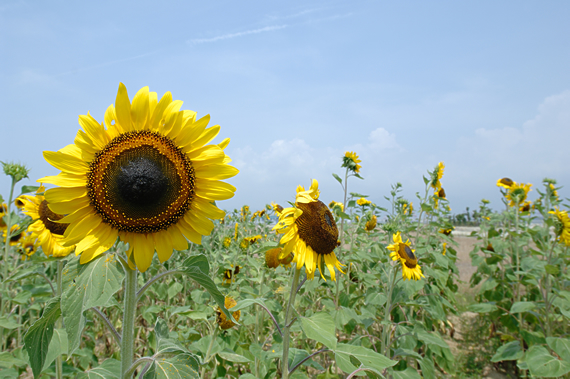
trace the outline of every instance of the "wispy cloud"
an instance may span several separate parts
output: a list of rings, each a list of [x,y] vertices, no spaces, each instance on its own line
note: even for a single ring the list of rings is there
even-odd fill
[[[194,44],[198,44],[215,42],[217,41],[231,39],[248,35],[274,31],[282,29],[289,27],[285,24],[283,25],[278,25],[263,27],[264,28],[253,29],[241,32],[234,33],[230,33],[210,38],[198,39],[193,39],[188,41],[189,43]]]

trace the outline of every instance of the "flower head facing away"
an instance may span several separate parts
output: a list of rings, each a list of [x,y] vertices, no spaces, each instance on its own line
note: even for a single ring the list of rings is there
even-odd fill
[[[560,210],[556,207],[554,211],[548,212],[555,215],[555,220],[554,218],[555,223],[554,227],[555,233],[559,242],[563,243],[567,246],[570,246],[570,218],[566,210]]]
[[[402,273],[404,280],[409,279],[419,280],[424,276],[421,271],[421,267],[419,266],[415,251],[411,249],[411,244],[409,240],[404,243],[399,232],[393,235],[393,243],[386,248],[391,251],[390,257],[395,261],[400,261],[402,268]]]
[[[361,165],[357,164],[361,162],[362,161],[357,158],[359,158],[357,154],[353,152],[345,152],[345,154],[343,157],[343,162],[341,166],[342,167],[346,167],[346,168],[354,173],[358,174],[360,171]]]
[[[76,254],[81,254],[81,263],[88,262],[112,247],[118,238],[129,244],[128,254],[129,264],[143,272],[148,269],[156,252],[161,263],[169,259],[174,250],[186,250],[189,240],[200,245],[202,236],[210,234],[214,226],[212,219],[222,219],[226,214],[212,202],[232,198],[236,187],[221,181],[237,174],[238,170],[227,164],[232,160],[223,153],[229,139],[217,145],[208,144],[220,131],[219,125],[207,128],[209,115],[197,120],[195,111],[180,110],[182,101],[173,101],[169,91],[158,101],[157,95],[146,87],[138,91],[131,103],[124,85],[120,84],[115,103],[105,111],[104,123],[99,123],[90,114],[79,116],[79,122],[83,129],[78,131],[74,143],[56,152],[44,152],[44,158],[62,173],[38,180],[61,187],[46,190],[45,196],[53,212],[67,215],[63,221],[70,224],[63,236],[66,247],[77,243]]]
[[[280,260],[293,251],[294,255],[293,260],[296,264],[296,268],[300,269],[305,266],[308,279],[313,279],[317,266],[324,280],[323,265],[328,268],[331,278],[335,280],[335,268],[342,272],[342,265],[336,257],[334,250],[338,245],[338,230],[332,214],[326,205],[319,200],[318,182],[314,179],[310,189],[305,191],[303,187],[298,187],[295,206],[285,209],[273,229],[284,235],[279,242],[285,246],[280,255]]]
[[[439,162],[430,176],[430,184],[433,189],[437,192],[441,189],[441,184],[440,180],[442,179],[444,172],[445,166],[443,162]]]
[[[226,330],[231,328],[236,325],[233,321],[227,318],[226,315],[220,310],[219,306],[216,310],[216,320],[219,325],[221,329]],[[225,308],[229,310],[237,305],[237,302],[233,298],[226,296],[224,303]],[[241,315],[241,311],[239,310],[232,313],[233,318],[237,321],[239,321]]]
[[[509,178],[505,177],[498,180],[497,181],[496,185],[503,188],[508,189],[513,185],[516,183]]]

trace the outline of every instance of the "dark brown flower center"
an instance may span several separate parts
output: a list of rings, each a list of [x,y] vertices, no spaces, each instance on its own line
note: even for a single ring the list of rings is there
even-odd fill
[[[63,215],[57,214],[51,211],[46,200],[44,200],[40,203],[38,212],[41,220],[46,228],[53,234],[59,235],[63,235],[69,224],[65,223],[61,223],[55,222],[63,218]]]
[[[298,232],[301,239],[319,255],[323,255],[330,254],[337,245],[338,235],[338,230],[332,214],[323,202],[318,201],[307,203],[298,203],[297,207],[303,211],[302,215],[297,218],[295,222],[298,228]]]
[[[405,264],[408,268],[413,269],[417,266],[417,262],[418,262],[417,258],[411,249],[405,244],[400,244],[399,251],[400,256],[404,259],[405,263]]]
[[[115,138],[97,154],[90,165],[87,188],[91,204],[104,221],[120,231],[140,233],[151,233],[166,229],[180,220],[189,208],[194,195],[195,183],[195,170],[184,152],[170,139],[157,133],[148,131],[131,131],[123,134]]]

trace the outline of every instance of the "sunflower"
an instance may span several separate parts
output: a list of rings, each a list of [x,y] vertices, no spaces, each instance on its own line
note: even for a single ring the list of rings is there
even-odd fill
[[[231,241],[232,241],[231,237],[225,237],[223,241],[223,245],[226,249],[227,248],[231,245]]]
[[[564,243],[566,246],[570,246],[570,218],[568,215],[567,211],[560,211],[557,206],[554,211],[551,211],[548,213],[556,215],[555,223],[554,227],[557,238],[560,243]]]
[[[223,278],[222,282],[225,284],[230,284],[235,280],[235,276],[240,273],[241,266],[235,266],[235,267],[235,269],[233,265],[230,266],[234,269],[227,269],[224,271]]]
[[[273,229],[279,233],[284,234],[280,241],[284,246],[279,258],[283,258],[293,252],[294,256],[293,261],[299,271],[304,265],[308,279],[313,279],[316,267],[318,267],[321,275],[324,279],[322,264],[327,265],[332,280],[336,280],[335,275],[335,266],[340,272],[343,265],[337,260],[334,250],[338,244],[338,230],[332,214],[326,205],[318,199],[319,193],[317,180],[313,180],[310,189],[305,192],[304,187],[298,186],[295,205],[285,209]]]
[[[531,209],[531,202],[527,201],[523,201],[525,202],[521,204],[519,208],[520,212],[529,212]]]
[[[386,247],[389,250],[393,252],[389,255],[394,261],[399,260],[402,266],[402,273],[404,280],[409,279],[419,280],[424,276],[418,263],[418,260],[414,252],[411,248],[411,244],[409,240],[404,243],[399,232],[393,235],[394,243]]]
[[[372,215],[366,223],[365,225],[365,229],[368,231],[371,231],[376,227],[377,223],[377,217],[376,215]]]
[[[444,255],[446,255],[447,247],[447,243],[445,242],[443,242],[442,251],[442,255],[446,256]]]
[[[440,233],[445,235],[448,236],[451,234],[454,229],[454,227],[449,227],[451,228],[440,229],[439,232]]]
[[[356,202],[357,204],[361,206],[370,205],[371,203],[370,201],[365,198],[361,197],[363,198],[358,199]]]
[[[236,325],[232,320],[227,319],[226,315],[220,310],[219,306],[216,310],[217,315],[216,319],[221,329],[226,330]],[[229,310],[237,305],[237,302],[233,298],[226,296],[224,303],[225,308]],[[237,321],[239,321],[242,312],[238,310],[232,313],[233,318]]]
[[[3,230],[7,228],[7,226],[4,220],[4,217],[8,211],[8,208],[6,203],[2,203],[0,207],[0,230]]]
[[[407,203],[404,203],[402,209],[404,215],[409,215],[411,216],[413,212],[413,203],[411,202]]]
[[[360,172],[361,165],[357,164],[361,162],[361,161],[356,153],[347,151],[345,153],[341,167],[345,167],[349,169],[351,171],[357,174]]]
[[[549,183],[548,188],[550,192],[552,197],[554,197],[555,201],[559,201],[559,196],[557,191],[556,188],[553,183]]]
[[[59,222],[64,216],[51,211],[48,203],[44,196],[38,193],[34,196],[25,195],[21,197],[24,204],[23,212],[32,218],[34,222],[28,227],[28,231],[37,239],[43,251],[46,256],[64,257],[71,253],[75,247],[71,246],[66,247],[62,245],[63,235],[69,224]],[[42,185],[38,191],[43,192],[44,189]]]
[[[344,207],[343,203],[337,202],[333,200],[329,204],[329,208],[334,211],[335,211],[335,208],[337,208],[342,212],[344,211]]]
[[[10,246],[14,246],[19,245],[26,235],[24,231],[20,231],[20,227],[18,224],[15,224],[11,226],[10,231],[10,238],[9,242]],[[7,227],[3,232],[3,240],[6,241],[7,235]],[[19,230],[20,232],[21,233],[17,233]]]
[[[88,262],[112,247],[118,238],[129,244],[128,250],[129,264],[143,272],[151,265],[155,250],[161,263],[169,259],[174,250],[187,250],[188,240],[199,245],[203,235],[209,235],[214,227],[212,219],[222,219],[225,214],[213,202],[232,198],[236,188],[220,180],[236,176],[238,170],[227,164],[232,160],[223,152],[230,139],[216,145],[207,145],[220,131],[219,125],[207,128],[210,116],[196,120],[196,112],[180,109],[182,101],[173,101],[169,91],[158,101],[157,94],[145,87],[138,91],[131,104],[125,86],[120,83],[115,103],[108,108],[101,124],[89,114],[78,117],[83,130],[78,131],[74,143],[56,152],[44,152],[44,158],[62,173],[38,180],[61,187],[47,190],[45,196],[53,212],[68,215],[59,222],[70,223],[64,234],[66,247],[77,243],[76,254],[81,254],[81,263]]]
[[[441,185],[440,181],[443,176],[444,172],[445,166],[443,162],[439,162],[432,173],[431,174],[430,186],[437,192],[441,189]]]
[[[31,233],[26,233],[26,234],[20,244],[20,246],[22,253],[22,260],[25,260],[30,258],[37,250],[38,245],[37,243],[38,241],[35,235]]]
[[[234,233],[234,240],[237,240],[238,239],[239,229],[239,224],[237,223],[235,224]]]
[[[19,209],[22,209],[24,207],[24,203],[23,199],[24,195],[20,195],[22,196],[17,197],[14,201],[15,206]]]
[[[514,183],[509,189],[505,197],[509,200],[509,206],[513,207],[524,203],[527,197],[529,191],[531,191],[530,186],[531,188],[532,184],[527,184],[519,183],[521,184]]]
[[[496,184],[498,187],[502,187],[506,189],[508,189],[516,183],[512,180],[509,178],[506,177],[499,179]]]
[[[277,216],[280,216],[284,208],[278,204],[277,203],[271,202],[271,205],[274,211]]]
[[[279,259],[280,254],[283,248],[278,247],[271,249],[267,250],[265,254],[265,263],[268,268],[277,268],[280,264],[286,267],[290,267],[293,259],[293,254],[291,253],[285,257],[281,259]]]

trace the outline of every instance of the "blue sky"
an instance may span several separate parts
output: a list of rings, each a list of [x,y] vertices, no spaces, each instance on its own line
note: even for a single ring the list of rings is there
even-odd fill
[[[101,122],[106,108],[114,101],[119,82],[124,82],[131,96],[144,85],[161,95],[168,90],[184,103],[184,108],[211,115],[211,123],[223,127],[217,141],[229,136],[232,141],[226,151],[241,173],[230,181],[238,188],[235,197],[218,205],[228,210],[249,203],[255,210],[272,201],[283,203],[293,200],[297,184],[309,186],[312,178],[319,180],[322,201],[341,200],[342,191],[330,173],[342,174],[341,157],[347,149],[361,155],[363,181],[352,179],[348,189],[369,195],[371,200],[385,206],[391,183],[402,182],[407,197],[414,201],[416,192],[423,192],[422,176],[441,160],[447,165],[442,182],[454,212],[476,207],[482,197],[500,208],[500,194],[494,182],[503,176],[533,184],[532,200],[543,177],[553,178],[567,188],[570,176],[567,163],[570,134],[570,3],[563,1],[478,1],[468,2],[446,1],[344,1],[296,1],[124,2],[4,1],[0,6],[0,109],[3,141],[0,160],[25,162],[31,169],[30,181],[59,172],[43,160],[42,150],[57,150],[74,141],[80,114],[90,113]],[[0,177],[0,193],[7,198],[10,179]],[[559,193],[564,197],[570,196],[565,187]]]

